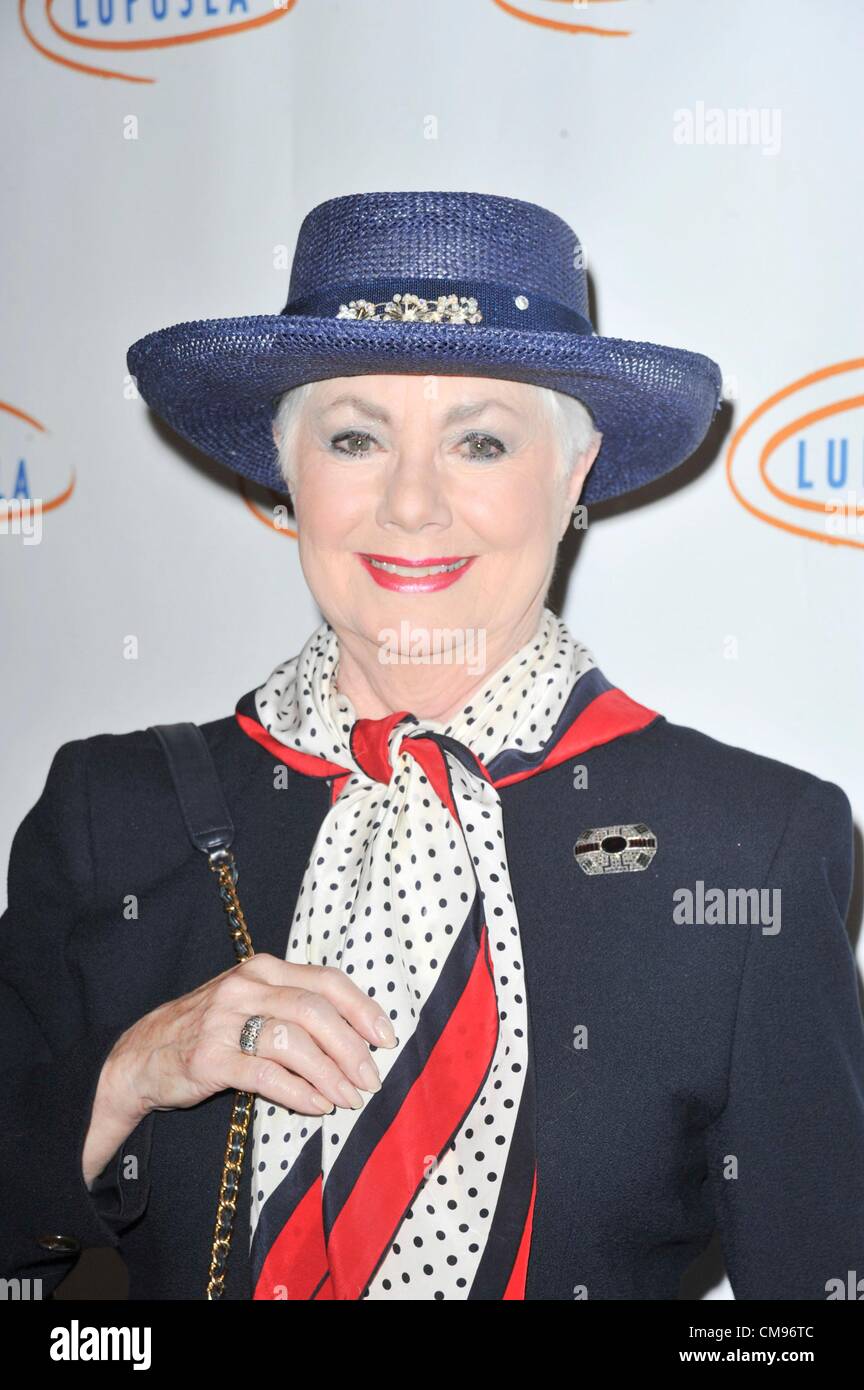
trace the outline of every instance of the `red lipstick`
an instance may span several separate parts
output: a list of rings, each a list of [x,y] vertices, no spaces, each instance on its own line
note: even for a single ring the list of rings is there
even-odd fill
[[[436,591],[452,586],[470,567],[477,556],[458,556],[428,557],[420,559],[367,553],[358,555],[358,559],[379,586],[404,593],[418,593]],[[409,570],[419,570],[424,572],[418,574],[400,573]]]

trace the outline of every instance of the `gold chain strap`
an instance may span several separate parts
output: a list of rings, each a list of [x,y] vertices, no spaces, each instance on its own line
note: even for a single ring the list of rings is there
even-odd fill
[[[229,1127],[219,1191],[206,1294],[206,1299],[211,1300],[222,1298],[245,1151],[254,1096],[248,1092],[236,1091]],[[245,961],[255,954],[236,888],[238,873],[233,855],[229,849],[220,848],[208,856],[209,867],[216,875],[228,922],[230,935],[238,962]]]

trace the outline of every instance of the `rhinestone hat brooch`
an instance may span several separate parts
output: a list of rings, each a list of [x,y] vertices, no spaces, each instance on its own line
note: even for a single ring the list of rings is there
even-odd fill
[[[341,305],[336,317],[340,319],[464,323],[477,323],[483,320],[474,297],[460,297],[454,294],[441,296],[431,301],[410,293],[403,294],[395,293],[391,300],[374,303],[363,299],[353,300]]]

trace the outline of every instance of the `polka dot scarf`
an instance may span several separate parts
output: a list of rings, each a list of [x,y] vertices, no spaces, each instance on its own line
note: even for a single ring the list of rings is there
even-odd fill
[[[399,1045],[373,1049],[383,1084],[357,1111],[340,1107],[318,1119],[258,1100],[253,1112],[251,1258],[255,1299],[524,1299],[535,1189],[534,1090],[519,924],[509,877],[499,790],[634,725],[643,709],[611,686],[562,622],[547,607],[534,638],[512,656],[447,726],[401,711],[378,720],[358,719],[351,703],[336,687],[339,649],[335,632],[324,622],[294,658],[277,667],[263,685],[237,704],[240,726],[275,756],[304,774],[331,779],[331,803],[311,852],[290,926],[286,960],[339,967],[388,1012]]]

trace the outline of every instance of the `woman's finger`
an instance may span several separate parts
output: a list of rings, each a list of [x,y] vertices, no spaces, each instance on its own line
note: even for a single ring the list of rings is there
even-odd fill
[[[337,1106],[358,1109],[362,1107],[364,1098],[330,1054],[322,1049],[305,1028],[284,1018],[265,1016],[265,1022],[258,1036],[255,1057],[259,1059],[269,1059],[309,1082],[311,1086]],[[235,1037],[238,1041],[245,1020],[245,1016],[236,1014],[229,1017],[226,1042]],[[354,1034],[355,1043],[368,1054],[366,1043]],[[284,995],[285,990],[273,990],[277,997]]]
[[[317,989],[284,984],[267,984],[244,969],[225,980],[220,988],[219,1003],[232,1015],[241,1011],[248,1017],[255,1014],[294,1024],[306,1031],[318,1046],[341,1070],[348,1082],[370,1093],[380,1089],[381,1077],[365,1037],[341,1013],[335,1003]],[[306,984],[310,967],[300,967],[292,977]],[[312,984],[317,983],[321,977],[312,975]],[[282,972],[267,972],[278,976]]]
[[[226,1087],[250,1093],[266,1101],[303,1114],[319,1116],[334,1111],[334,1103],[315,1089],[305,1078],[292,1073],[273,1059],[246,1055],[237,1048],[225,1062]]]
[[[341,970],[336,967],[291,963],[267,953],[262,953],[233,968],[233,973],[260,980],[274,986],[292,986],[299,989],[313,990],[328,999],[347,1022],[370,1043],[375,1046],[394,1047],[397,1041],[393,1025],[386,1012]]]

